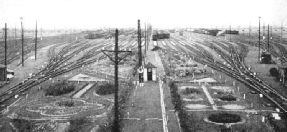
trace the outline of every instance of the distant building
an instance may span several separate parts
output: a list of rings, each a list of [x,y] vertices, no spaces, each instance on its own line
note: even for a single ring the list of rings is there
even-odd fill
[[[271,54],[267,52],[262,52],[261,57],[261,63],[266,64],[271,64],[272,62]]]
[[[225,30],[225,34],[237,34],[235,35],[239,34],[239,31],[233,30]]]

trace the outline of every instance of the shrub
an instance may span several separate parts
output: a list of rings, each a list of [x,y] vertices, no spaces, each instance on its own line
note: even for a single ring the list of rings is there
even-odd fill
[[[234,95],[227,94],[229,95],[222,95],[220,98],[221,100],[226,101],[236,101],[236,97],[232,96]]]
[[[107,84],[100,85],[98,90],[96,92],[97,94],[102,95],[113,94],[115,91],[115,86],[114,85],[110,83],[105,83]]]
[[[70,100],[65,100],[67,101],[61,101],[56,103],[60,106],[65,106],[70,107],[74,106],[74,101]]]
[[[190,88],[186,88],[183,92],[183,94],[200,94],[200,91],[197,89]]]
[[[271,67],[270,71],[269,69],[270,75],[275,77],[279,75],[279,73],[277,69],[273,67],[272,69]]]
[[[221,123],[233,123],[241,121],[241,117],[239,115],[226,113],[218,113],[216,114],[211,114],[208,118],[209,120],[214,122]]]
[[[68,93],[74,90],[75,88],[75,86],[64,81],[62,82],[61,82],[51,85],[46,89],[45,88],[45,93],[46,97],[47,95],[52,96],[57,96]]]

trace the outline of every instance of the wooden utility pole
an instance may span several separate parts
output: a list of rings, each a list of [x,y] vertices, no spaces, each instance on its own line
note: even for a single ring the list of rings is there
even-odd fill
[[[280,41],[282,44],[283,34],[283,22],[281,22],[281,37]]]
[[[261,59],[260,52],[260,18],[262,17],[259,17],[259,58],[258,56],[259,62],[261,61],[260,57]]]
[[[249,43],[249,45],[251,40],[250,39],[251,39],[250,36],[251,28],[249,23]]]
[[[23,21],[22,23],[23,18],[21,16],[20,20],[21,18],[21,30],[22,44],[22,66],[24,66],[24,34],[23,25]]]
[[[4,37],[5,45],[5,60],[4,64],[6,68],[7,66],[7,23],[5,23],[5,27],[4,31],[5,35]],[[6,81],[6,76],[5,79]]]
[[[267,45],[268,43],[268,47],[267,51],[269,52],[269,23],[268,26],[268,35],[267,33],[268,37],[268,42]]]
[[[229,27],[229,39],[231,42],[231,24]]]
[[[16,31],[17,33],[16,26],[15,24],[15,42],[14,46],[16,47],[17,43],[17,36]]]
[[[114,78],[115,88],[114,99],[115,97],[114,102],[114,125],[112,129],[114,129],[111,131],[116,132],[120,132],[119,119],[118,101],[118,91],[119,87],[118,80],[118,63],[126,57],[132,52],[130,51],[119,51],[118,48],[118,29],[116,29],[115,34],[115,46],[114,50],[102,50],[102,51],[110,60],[114,62],[115,66],[114,69],[115,67],[115,74]],[[127,52],[126,56],[122,57],[123,58],[118,57],[118,53],[121,52]],[[114,58],[109,56],[106,52],[114,52],[115,54]]]
[[[138,58],[139,62],[138,63],[139,67],[142,66],[142,59],[141,46],[141,33],[140,20],[138,20]]]
[[[139,60],[138,64],[138,68],[142,67],[142,51],[141,48],[142,50],[141,45],[141,33],[140,20],[138,20],[138,62]],[[139,73],[139,83],[142,83],[143,81],[143,74],[141,73]]]
[[[37,22],[36,20],[36,24],[35,37],[35,59],[36,61],[37,49]]]
[[[263,36],[265,36],[265,23],[263,23]]]
[[[146,54],[147,52],[147,31],[146,22],[145,24],[145,61],[147,56]]]

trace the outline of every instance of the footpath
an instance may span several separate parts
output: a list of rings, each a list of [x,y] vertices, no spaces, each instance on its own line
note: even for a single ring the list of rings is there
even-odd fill
[[[165,75],[162,63],[158,54],[158,51],[149,51],[154,47],[150,47],[150,48],[147,52],[147,59],[146,63],[150,62],[157,67],[157,81],[152,81],[144,82],[144,85],[142,86],[137,85],[132,95],[128,104],[128,108],[125,111],[125,116],[123,120],[123,127],[122,131],[125,132],[166,132],[170,131],[171,132],[175,132],[180,131],[178,125],[178,121],[176,116],[173,110],[173,106],[171,104],[170,94],[167,85],[163,83],[160,79],[164,75]],[[168,101],[168,107],[166,104]]]

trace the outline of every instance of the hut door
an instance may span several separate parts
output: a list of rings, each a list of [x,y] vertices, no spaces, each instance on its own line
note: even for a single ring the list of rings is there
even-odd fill
[[[152,69],[150,68],[149,67],[147,73],[148,81],[152,81]]]

